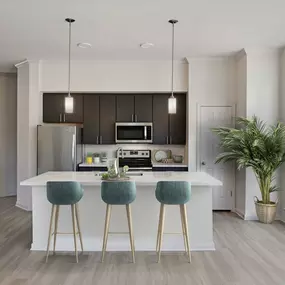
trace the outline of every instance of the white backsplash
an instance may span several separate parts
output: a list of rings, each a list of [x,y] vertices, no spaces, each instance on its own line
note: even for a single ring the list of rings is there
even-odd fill
[[[121,147],[124,149],[145,150],[151,150],[153,156],[156,151],[159,150],[171,150],[173,155],[181,155],[185,158],[183,162],[187,164],[187,158],[185,155],[186,146],[176,145],[162,145],[140,144],[118,144],[116,145],[84,145],[84,157],[89,153],[97,153],[106,152],[107,156],[107,158],[114,158],[116,157],[116,153],[118,148]]]

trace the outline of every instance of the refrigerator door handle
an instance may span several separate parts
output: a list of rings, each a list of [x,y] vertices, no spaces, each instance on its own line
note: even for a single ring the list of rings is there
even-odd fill
[[[73,171],[77,170],[76,169],[75,162],[75,146],[76,148],[75,143],[75,134],[73,134],[72,139],[72,161]]]

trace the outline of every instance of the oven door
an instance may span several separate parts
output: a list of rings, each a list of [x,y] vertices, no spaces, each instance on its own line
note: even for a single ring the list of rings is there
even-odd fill
[[[153,133],[152,123],[116,123],[115,128],[115,133],[116,143],[152,143],[152,139]]]

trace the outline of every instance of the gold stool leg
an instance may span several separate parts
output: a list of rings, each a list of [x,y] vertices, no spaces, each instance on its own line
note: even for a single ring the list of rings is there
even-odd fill
[[[71,205],[71,213],[72,219],[73,231],[74,241],[75,253],[76,259],[76,263],[78,263],[78,255],[77,248],[76,233],[75,218],[76,220],[75,214],[76,216],[75,211],[75,205]]]
[[[50,242],[52,234],[52,229],[54,214],[55,207],[53,204],[52,207],[50,221],[49,231],[48,238],[47,246],[46,257],[46,263],[48,260],[49,252]]]
[[[83,251],[83,244],[82,235],[80,227],[79,214],[78,208],[78,204],[75,204],[75,209],[76,219],[78,231],[80,241],[81,247],[82,253]]]
[[[131,207],[129,203],[128,205],[127,203],[126,208],[128,223],[129,231],[130,243],[132,254],[132,260],[134,264],[135,262],[135,255],[134,240],[132,224],[132,222]]]
[[[160,233],[158,249],[158,258],[157,262],[159,263],[160,261],[161,253],[161,249],[163,234],[164,226],[165,210],[165,205],[163,204],[161,204],[161,214],[160,229]]]
[[[58,225],[59,211],[60,207],[61,206],[57,205],[55,207],[55,220],[54,235],[53,251],[53,254],[55,254],[56,242],[57,237]]]
[[[187,248],[186,236],[185,231],[185,225],[184,216],[183,209],[183,205],[179,205],[180,209],[181,224],[182,226],[182,232],[184,243],[185,252],[188,253]]]
[[[156,252],[158,252],[158,248],[160,237],[160,228],[161,220],[161,216],[162,210],[161,212],[161,208],[160,206],[159,219],[158,224],[157,239],[156,248]]]
[[[189,260],[190,263],[191,261],[191,257],[190,248],[188,228],[187,214],[186,205],[184,205],[186,204],[182,205],[184,217],[184,224],[186,239],[187,249]]]
[[[104,260],[107,244],[109,228],[110,223],[111,209],[111,205],[107,204],[106,210],[105,223],[104,233],[103,242],[102,251],[101,262],[104,262]]]

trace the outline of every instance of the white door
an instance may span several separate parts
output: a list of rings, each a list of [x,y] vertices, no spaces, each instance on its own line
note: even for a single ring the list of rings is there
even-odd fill
[[[221,163],[217,164],[214,163],[217,156],[221,151],[219,144],[219,137],[211,131],[211,128],[218,127],[231,127],[233,122],[233,107],[229,106],[200,106],[199,127],[199,131],[200,137],[198,143],[199,144],[198,149],[199,150],[198,157],[198,162],[200,166],[200,171],[204,171],[223,182],[223,186],[217,187],[213,187],[213,210],[232,210],[233,206],[233,202],[235,182],[235,172],[234,163],[230,162],[225,164]]]

